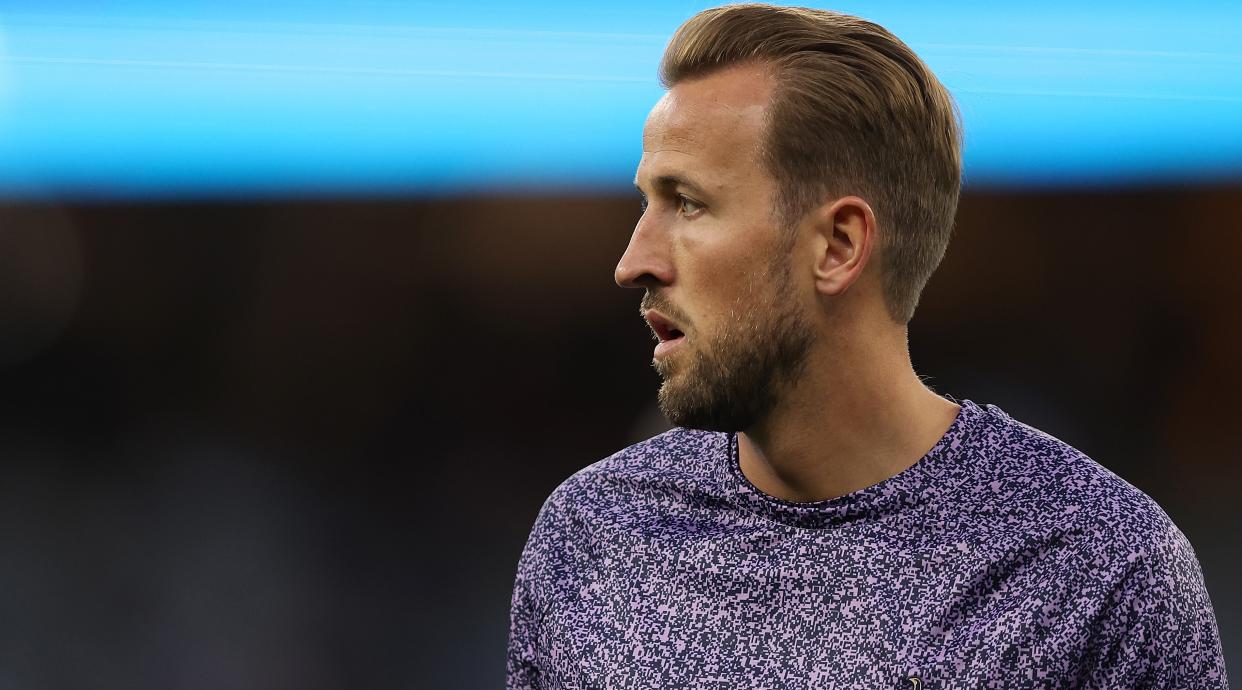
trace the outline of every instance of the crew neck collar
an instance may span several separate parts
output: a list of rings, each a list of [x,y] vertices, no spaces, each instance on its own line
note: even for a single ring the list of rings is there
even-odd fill
[[[727,462],[721,463],[726,469],[724,479],[725,492],[745,508],[769,520],[798,528],[819,529],[837,527],[853,522],[878,518],[886,514],[926,502],[957,486],[967,475],[966,469],[956,463],[960,451],[987,412],[968,399],[958,402],[960,410],[947,431],[929,451],[910,467],[884,481],[840,497],[812,502],[792,502],[772,496],[755,487],[742,473],[739,460],[737,433],[728,433]]]

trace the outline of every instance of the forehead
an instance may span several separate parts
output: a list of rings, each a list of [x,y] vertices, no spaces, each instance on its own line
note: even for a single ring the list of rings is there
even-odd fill
[[[745,65],[719,71],[708,76],[679,83],[671,88],[650,112],[643,133],[643,159],[639,169],[639,183],[645,174],[657,177],[664,174],[695,171],[721,177],[754,172],[760,143],[763,136],[772,81],[766,70],[756,65]]]

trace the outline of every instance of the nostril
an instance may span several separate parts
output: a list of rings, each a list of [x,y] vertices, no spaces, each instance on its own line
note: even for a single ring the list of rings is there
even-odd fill
[[[635,288],[647,287],[651,285],[658,284],[658,280],[655,275],[649,272],[637,272],[630,270],[623,266],[619,266],[615,272],[614,277],[614,281],[619,287]]]
[[[644,272],[629,282],[628,287],[634,287],[649,288],[653,286],[657,286],[661,284],[661,281],[652,273],[648,272]]]

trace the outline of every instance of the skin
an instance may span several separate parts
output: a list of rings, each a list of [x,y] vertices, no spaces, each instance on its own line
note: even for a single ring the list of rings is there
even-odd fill
[[[807,502],[843,496],[888,479],[913,465],[944,435],[960,407],[927,389],[914,371],[909,357],[906,325],[893,322],[884,305],[880,279],[880,228],[867,201],[854,195],[827,200],[806,214],[793,229],[780,226],[775,217],[776,183],[762,164],[759,152],[774,82],[763,65],[734,66],[672,87],[650,112],[643,134],[643,154],[634,182],[648,203],[614,272],[618,286],[646,289],[645,305],[653,305],[687,334],[685,340],[655,363],[667,387],[694,386],[694,352],[713,352],[722,333],[738,330],[737,320],[760,318],[776,296],[802,317],[815,336],[795,382],[777,382],[773,407],[738,431],[740,464],[743,474],[764,493],[790,501]],[[789,271],[784,294],[747,278],[765,276],[775,260]]]

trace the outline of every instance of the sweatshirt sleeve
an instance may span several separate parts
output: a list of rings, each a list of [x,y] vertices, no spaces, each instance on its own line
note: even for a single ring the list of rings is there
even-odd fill
[[[1165,533],[1151,547],[1128,555],[1125,571],[1095,627],[1096,637],[1083,666],[1082,688],[1145,690],[1172,688],[1182,690],[1227,690],[1228,686],[1218,628],[1199,564],[1187,539],[1170,522]]]
[[[538,663],[538,638],[542,606],[540,602],[542,591],[540,580],[547,558],[549,524],[552,520],[553,502],[551,496],[543,505],[533,526],[518,563],[511,600],[510,623],[506,669],[506,690],[536,690],[541,687]]]
[[[559,485],[544,502],[534,523],[518,564],[511,601],[509,638],[506,668],[506,690],[533,690],[548,686],[550,669],[542,668],[547,659],[548,634],[545,628],[545,619],[557,595],[581,568],[579,552],[570,536],[583,531],[583,526],[574,518],[580,472]]]
[[[541,687],[536,652],[537,629],[536,609],[532,590],[527,576],[523,571],[524,557],[520,563],[512,594],[510,616],[510,627],[506,668],[506,690],[536,690]]]

